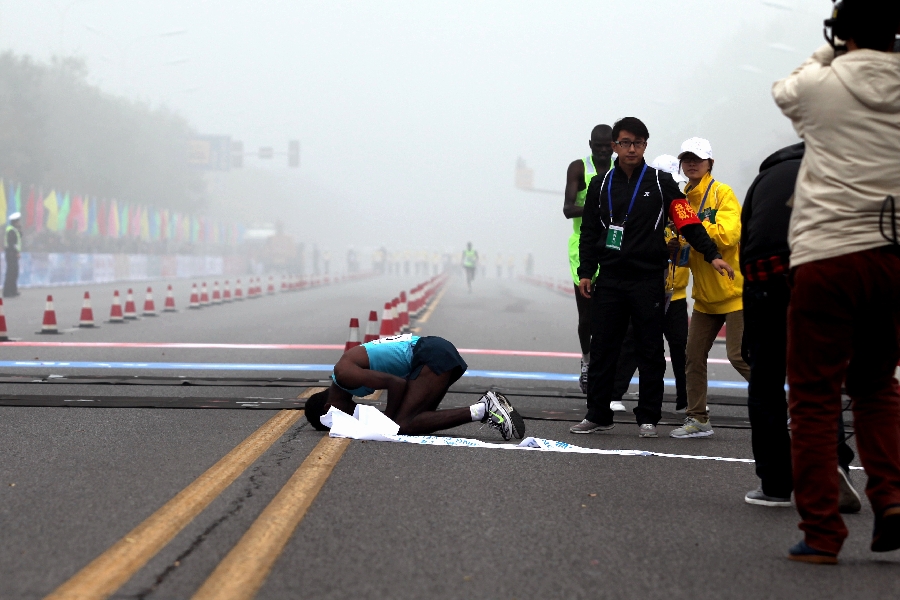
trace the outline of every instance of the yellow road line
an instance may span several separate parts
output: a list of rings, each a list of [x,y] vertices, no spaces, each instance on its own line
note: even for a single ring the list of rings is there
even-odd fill
[[[188,486],[120,540],[47,596],[47,600],[101,600],[107,598],[124,584],[263,454],[293,425],[302,417],[303,410],[281,410]],[[309,388],[298,397],[303,398],[325,388]]]
[[[422,318],[417,319],[417,327],[411,329],[410,331],[414,333],[419,333],[422,325],[426,323],[449,288],[449,283],[442,290],[428,308]]]
[[[350,443],[349,439],[324,437],[318,444],[272,501],[194,595],[192,600],[239,600],[252,599],[264,582],[280,554]]]

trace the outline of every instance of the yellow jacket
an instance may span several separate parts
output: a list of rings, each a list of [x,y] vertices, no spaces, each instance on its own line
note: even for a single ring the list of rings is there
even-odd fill
[[[674,270],[670,267],[666,283],[666,290],[674,290],[671,300],[677,300],[686,299],[686,288],[688,284],[690,271],[689,267],[679,267],[675,266]],[[672,228],[667,226],[665,230],[665,237],[667,244],[670,239],[676,235]],[[681,239],[682,243],[685,243],[682,237]]]
[[[735,279],[731,280],[726,276],[721,276],[699,253],[692,250],[689,259],[689,267],[693,274],[693,286],[694,310],[709,314],[723,314],[742,310],[742,299],[743,279],[739,267],[739,244],[741,233],[741,207],[732,189],[725,184],[714,180],[711,174],[707,174],[696,187],[686,189],[687,200],[697,214],[711,239],[715,242],[724,260],[735,270]],[[702,199],[709,187],[709,192],[704,205],[701,210]]]

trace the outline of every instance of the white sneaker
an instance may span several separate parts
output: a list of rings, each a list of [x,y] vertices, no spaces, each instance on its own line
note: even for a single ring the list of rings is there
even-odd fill
[[[656,425],[650,424],[642,424],[640,426],[639,437],[644,438],[657,438],[658,436],[657,429]]]
[[[610,401],[610,410],[617,412],[624,412],[627,410],[623,403],[619,401]]]

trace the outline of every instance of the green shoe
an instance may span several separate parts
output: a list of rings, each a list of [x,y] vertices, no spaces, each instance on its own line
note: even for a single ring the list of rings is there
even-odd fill
[[[708,419],[705,423],[704,423],[692,417],[687,417],[683,426],[670,432],[670,437],[681,439],[690,438],[707,437],[712,436],[714,432]]]

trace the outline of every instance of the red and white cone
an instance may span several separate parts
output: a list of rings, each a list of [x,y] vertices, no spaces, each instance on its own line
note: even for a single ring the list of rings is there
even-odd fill
[[[359,337],[359,322],[357,318],[351,318],[350,323],[350,329],[348,339],[346,343],[344,348],[344,352],[348,351],[348,350],[361,344]]]
[[[379,333],[379,338],[385,338],[393,335],[394,329],[392,313],[392,307],[390,302],[386,302],[383,309],[381,325]]]
[[[128,289],[127,292],[125,305],[124,310],[124,318],[127,320],[136,320],[138,317],[136,311],[136,307],[135,302],[133,297],[133,293],[132,289]]]
[[[207,288],[205,280],[201,285],[201,290],[199,302],[201,307],[206,306],[210,304],[209,294]]]
[[[219,288],[218,281],[214,281],[212,296],[211,303],[214,304],[222,304],[222,299],[221,294]]]
[[[115,289],[110,314],[109,323],[124,323],[124,316],[120,296],[119,291]]]
[[[172,286],[168,284],[166,298],[164,304],[163,312],[177,312]]]
[[[189,309],[201,309],[199,292],[196,283],[192,284],[192,290],[189,302]]]
[[[43,334],[58,334],[57,320],[53,303],[53,299],[51,295],[48,295],[46,301],[45,309],[43,317],[41,330],[36,333]]]
[[[398,307],[400,326],[401,331],[405,333],[409,331],[409,316],[408,311],[407,296],[405,291],[401,291],[399,298],[400,301]]]
[[[276,290],[275,289],[274,281],[272,276],[269,276],[269,280],[267,288],[267,294],[274,294]]]
[[[234,300],[239,301],[245,300],[244,299],[242,286],[240,278],[236,282],[234,293]]]
[[[224,302],[232,302],[232,297],[229,280],[225,280],[223,287],[222,300]]]
[[[85,291],[83,299],[83,304],[80,315],[79,324],[79,328],[93,328],[95,325],[90,296],[89,292]]]
[[[0,342],[9,341],[5,316],[4,314],[2,297],[0,299]]]
[[[378,319],[376,311],[370,311],[365,334],[364,339],[364,344],[378,339]]]
[[[393,331],[392,335],[399,335],[401,332],[401,326],[399,312],[398,308],[399,304],[399,298],[394,298],[391,302],[392,319],[392,323]]]
[[[142,313],[144,317],[145,316],[157,316],[157,312],[155,308],[155,304],[152,295],[152,288],[148,287],[146,291],[146,295]]]

